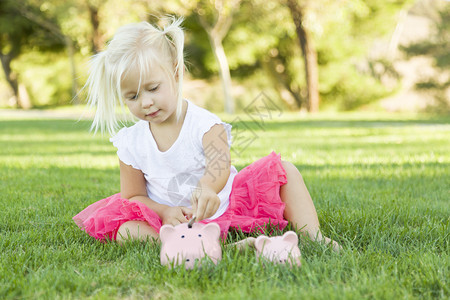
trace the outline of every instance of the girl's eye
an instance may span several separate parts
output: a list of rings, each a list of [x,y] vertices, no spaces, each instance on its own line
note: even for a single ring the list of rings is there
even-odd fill
[[[128,97],[129,100],[136,100],[137,99],[139,95],[137,93],[136,95]]]
[[[149,89],[149,91],[153,91],[152,92],[157,90],[159,87],[159,85],[158,85],[154,87]]]

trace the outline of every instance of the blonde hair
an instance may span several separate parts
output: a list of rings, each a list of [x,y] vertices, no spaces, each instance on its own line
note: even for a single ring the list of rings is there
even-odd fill
[[[112,40],[108,44],[107,49],[93,56],[91,60],[91,66],[88,79],[84,87],[88,92],[87,100],[90,107],[97,107],[91,130],[105,132],[114,135],[119,127],[119,122],[116,116],[116,107],[118,102],[123,107],[121,88],[121,81],[134,66],[139,69],[140,75],[139,88],[143,77],[144,79],[153,67],[160,66],[169,77],[173,88],[173,83],[177,81],[177,108],[176,112],[177,120],[180,118],[182,109],[182,90],[184,66],[183,48],[184,44],[184,35],[181,26],[183,18],[171,18],[170,24],[161,29],[155,27],[147,22],[138,23],[126,25],[118,29]]]

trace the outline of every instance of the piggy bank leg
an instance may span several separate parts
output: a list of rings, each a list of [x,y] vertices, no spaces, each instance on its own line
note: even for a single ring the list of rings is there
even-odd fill
[[[119,228],[117,233],[116,240],[119,244],[129,240],[140,240],[144,241],[148,239],[155,240],[159,238],[159,236],[155,229],[148,224],[147,222],[143,221],[129,221],[122,224]]]
[[[327,244],[332,243],[333,249],[338,252],[342,247],[336,242],[328,238],[323,236],[320,230],[320,226],[316,210],[313,202],[308,190],[298,169],[291,163],[282,160],[282,164],[286,172],[287,183],[280,187],[280,196],[282,201],[286,204],[284,213],[284,217],[293,224],[296,228],[301,229],[302,233],[315,241]]]

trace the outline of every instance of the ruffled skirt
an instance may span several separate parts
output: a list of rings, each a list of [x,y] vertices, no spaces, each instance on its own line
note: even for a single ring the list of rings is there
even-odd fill
[[[288,223],[283,216],[285,206],[280,197],[280,187],[287,182],[286,173],[281,163],[280,155],[273,153],[256,161],[243,169],[235,176],[232,187],[229,206],[225,213],[216,219],[212,220],[204,220],[200,223],[216,222],[220,227],[222,235],[226,235],[230,227],[238,229],[248,233],[257,230],[261,230],[268,224],[283,229]],[[145,221],[158,232],[163,223],[156,213],[140,202],[134,202],[121,198],[119,193],[106,198],[98,201],[87,207],[73,218],[76,224],[83,230],[93,237],[100,240],[107,239],[115,240],[119,227],[124,223],[131,220],[140,221]]]

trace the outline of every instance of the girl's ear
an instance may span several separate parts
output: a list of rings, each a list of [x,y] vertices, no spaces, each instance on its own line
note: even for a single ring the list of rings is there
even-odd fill
[[[220,228],[218,224],[216,223],[208,223],[210,224],[206,224],[201,230],[201,231],[206,233],[209,238],[209,236],[212,237],[214,239],[219,239],[220,235]],[[195,222],[194,225],[196,224]]]
[[[255,247],[257,251],[257,252],[262,253],[262,251],[264,247],[264,245],[269,244],[271,242],[270,238],[264,235],[262,235],[257,237],[255,243]]]
[[[160,235],[161,242],[164,244],[170,237],[175,231],[175,227],[171,225],[163,225],[160,229],[159,235]]]
[[[282,240],[287,242],[293,245],[299,246],[298,245],[298,237],[296,233],[292,231],[288,231],[282,236]]]

